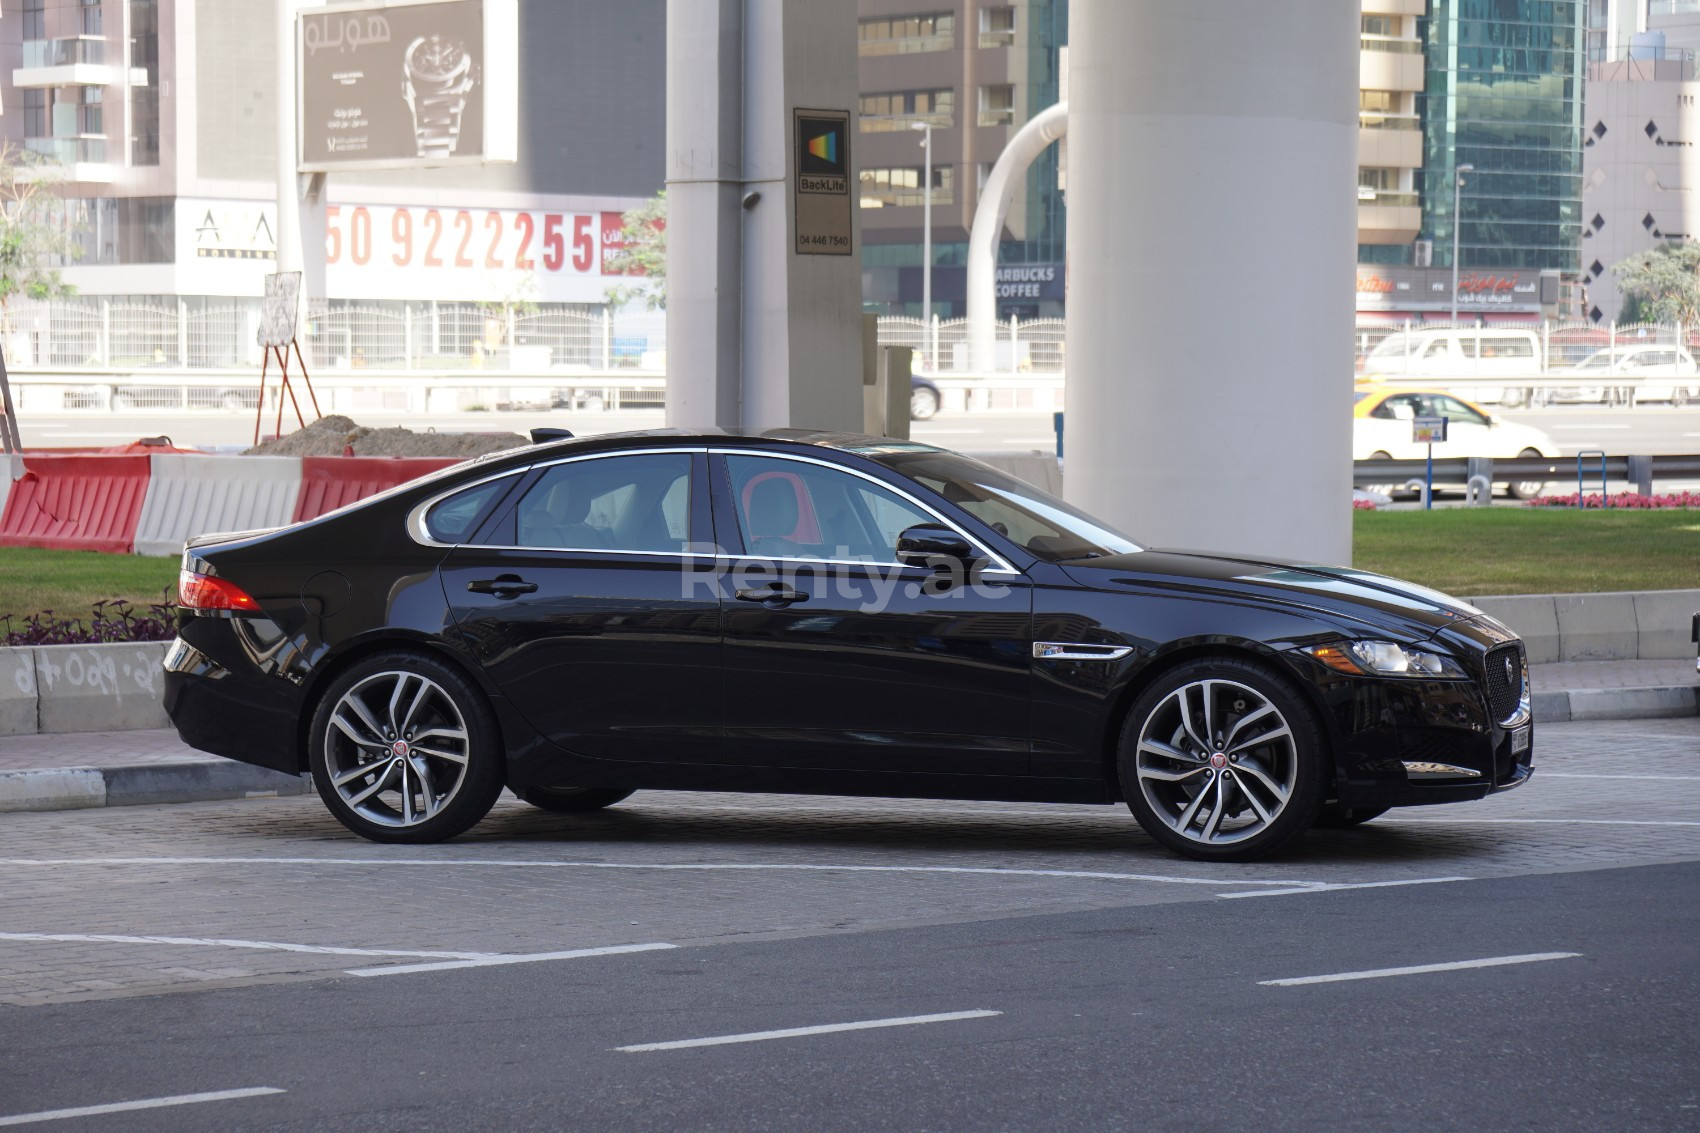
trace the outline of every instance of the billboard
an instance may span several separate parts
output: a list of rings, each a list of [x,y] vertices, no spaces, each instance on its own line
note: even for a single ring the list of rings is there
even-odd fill
[[[297,24],[299,159],[301,171],[416,168],[513,162],[517,157],[518,0],[368,0],[358,3],[303,10]]]

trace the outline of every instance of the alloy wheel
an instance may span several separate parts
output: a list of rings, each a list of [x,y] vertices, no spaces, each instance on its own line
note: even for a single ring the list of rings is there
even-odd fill
[[[330,713],[323,737],[328,783],[350,810],[373,824],[395,828],[414,827],[438,815],[457,795],[466,779],[470,750],[468,727],[459,707],[443,686],[416,672],[389,670],[372,674],[346,690]]]
[[[1206,678],[1180,685],[1160,701],[1143,723],[1136,744],[1135,765],[1138,787],[1146,803],[1175,834],[1200,845],[1219,846],[1245,841],[1270,828],[1289,805],[1299,778],[1299,753],[1292,729],[1280,710],[1266,697],[1246,684],[1231,680]]]

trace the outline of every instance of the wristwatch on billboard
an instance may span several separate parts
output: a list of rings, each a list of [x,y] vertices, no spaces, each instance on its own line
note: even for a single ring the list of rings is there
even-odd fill
[[[449,157],[455,153],[468,94],[476,83],[473,60],[459,41],[433,35],[416,38],[408,47],[404,56],[404,96],[413,113],[417,152],[420,157]]]

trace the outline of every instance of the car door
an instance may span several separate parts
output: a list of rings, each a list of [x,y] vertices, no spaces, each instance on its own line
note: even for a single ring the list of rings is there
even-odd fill
[[[941,522],[939,512],[870,475],[809,456],[717,451],[713,459],[716,529],[735,557],[723,581],[727,742],[731,761],[759,766],[883,772],[1021,775],[1028,773],[1032,602],[1028,578],[995,558],[973,583],[941,587],[933,571],[899,564],[894,551],[898,533],[916,524]]]
[[[484,524],[475,541],[452,550],[440,570],[451,611],[471,651],[520,714],[552,741],[582,756],[614,760],[712,762],[720,756],[720,601],[712,579],[714,563],[704,450],[656,449],[566,458],[534,468],[501,514]]]
[[[1429,398],[1428,415],[1448,418],[1447,442],[1435,446],[1435,457],[1473,457],[1516,455],[1494,451],[1497,440],[1491,434],[1488,418],[1482,413],[1454,397],[1443,395],[1433,395]]]

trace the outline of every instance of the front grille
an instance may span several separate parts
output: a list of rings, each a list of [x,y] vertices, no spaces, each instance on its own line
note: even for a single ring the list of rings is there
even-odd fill
[[[1516,713],[1523,694],[1523,667],[1520,644],[1513,643],[1496,648],[1487,654],[1485,660],[1485,675],[1489,706],[1492,718],[1497,721],[1504,720]]]

